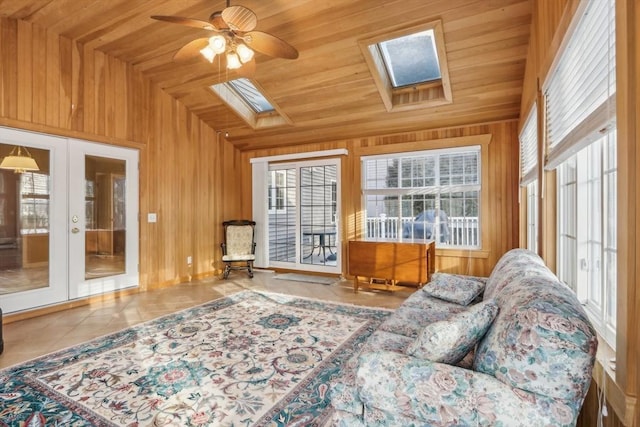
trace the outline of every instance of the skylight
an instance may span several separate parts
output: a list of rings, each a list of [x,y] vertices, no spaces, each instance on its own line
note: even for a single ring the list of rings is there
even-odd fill
[[[424,83],[440,79],[441,75],[433,29],[420,32],[377,43],[382,54],[387,72],[394,88]]]
[[[358,42],[387,111],[406,111],[416,109],[433,107],[452,103],[453,101],[448,69],[442,21],[437,20],[389,32],[374,34]]]
[[[292,122],[280,107],[271,99],[266,95],[262,87],[256,81],[245,78],[240,78],[212,85],[210,88],[228,107],[232,109],[249,125],[254,129],[260,129],[293,124]]]
[[[276,110],[273,106],[249,79],[243,78],[232,80],[226,83],[232,89],[244,100],[255,113],[262,113]]]

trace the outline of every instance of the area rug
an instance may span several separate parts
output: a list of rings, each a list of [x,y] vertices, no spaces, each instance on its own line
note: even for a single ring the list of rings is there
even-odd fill
[[[297,281],[311,283],[317,283],[327,285],[331,285],[335,283],[339,279],[330,277],[313,275],[308,275],[296,273],[286,273],[282,274],[278,274],[273,278],[283,280]]]
[[[311,426],[323,425],[329,418],[328,383],[366,339],[392,311],[332,303],[277,294],[246,291],[192,308],[0,371],[0,426],[283,426],[288,425]]]

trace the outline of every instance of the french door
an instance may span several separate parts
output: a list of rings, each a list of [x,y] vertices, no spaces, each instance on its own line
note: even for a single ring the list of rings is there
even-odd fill
[[[69,211],[67,221],[69,244],[69,295],[71,299],[132,287],[138,285],[138,151],[136,150],[91,143],[78,140],[69,140],[70,177],[69,182]]]
[[[341,274],[340,249],[340,240],[338,223],[339,215],[339,185],[340,163],[336,158],[327,160],[308,161],[269,166],[267,195],[268,215],[269,265],[274,267]]]
[[[36,166],[25,170],[0,168],[0,307],[8,313],[49,305],[73,299],[138,285],[138,151],[134,150],[0,127],[0,167],[6,167],[9,163],[3,160],[20,150],[21,155],[33,158]]]

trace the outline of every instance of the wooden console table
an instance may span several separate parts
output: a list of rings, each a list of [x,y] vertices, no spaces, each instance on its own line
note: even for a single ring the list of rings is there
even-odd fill
[[[348,273],[354,276],[354,291],[357,292],[359,287],[359,276],[370,278],[368,287],[377,289],[392,290],[400,289],[395,283],[402,282],[410,282],[417,283],[419,287],[427,283],[430,279],[431,274],[435,271],[435,242],[431,240],[413,240],[409,242],[402,242],[383,240],[355,240],[349,241],[348,250]],[[392,282],[390,286],[388,284],[378,285],[372,283],[374,278]]]

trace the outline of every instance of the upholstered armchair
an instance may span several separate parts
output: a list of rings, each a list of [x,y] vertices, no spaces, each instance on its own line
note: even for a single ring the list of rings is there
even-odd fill
[[[247,269],[249,277],[253,279],[253,263],[255,259],[255,252],[256,244],[254,239],[255,233],[255,222],[250,220],[231,220],[223,222],[224,230],[224,237],[225,241],[221,245],[223,255],[222,260],[225,265],[223,276],[226,280],[231,270],[240,270]]]

